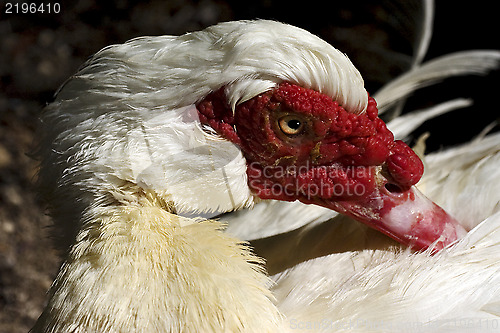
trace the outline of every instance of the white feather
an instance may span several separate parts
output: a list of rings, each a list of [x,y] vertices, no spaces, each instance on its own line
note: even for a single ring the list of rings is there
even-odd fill
[[[403,139],[416,129],[426,121],[448,112],[461,108],[467,107],[472,105],[472,100],[460,98],[454,100],[448,101],[426,109],[414,111],[398,117],[387,123],[387,126],[397,139]]]
[[[419,186],[428,196],[445,209],[453,214],[462,224],[470,229],[486,218],[492,215],[500,209],[500,199],[498,195],[500,191],[500,167],[500,132],[458,147],[429,155],[425,159],[427,167]]]
[[[497,264],[500,259],[500,216],[498,212],[486,220],[457,245],[435,255],[425,253],[413,254],[407,251],[376,251],[344,252],[314,259],[295,266],[273,277],[276,282],[273,292],[278,299],[278,306],[286,316],[286,324],[291,331],[326,332],[491,332],[498,330],[498,316],[494,312],[500,296],[500,269]],[[308,304],[304,307],[298,307],[294,304]]]
[[[239,238],[247,240],[251,240],[268,237],[278,234],[288,232],[296,229],[306,224],[323,222],[339,214],[336,212],[319,206],[311,205],[306,205],[298,201],[288,202],[270,200],[261,202],[257,204],[251,209],[243,209],[220,217],[221,220],[228,224],[226,231],[227,232]]]
[[[412,67],[416,67],[422,63],[429,47],[432,36],[433,31],[434,15],[434,0],[424,0],[422,2],[423,18],[420,22],[421,26],[420,36],[416,39],[417,43],[416,50],[414,54]]]
[[[474,74],[478,75],[483,74],[497,67],[500,61],[500,51],[490,50],[480,50],[476,51],[463,51],[444,56],[431,60],[416,68],[404,74],[382,87],[374,96],[377,101],[379,109],[379,113],[382,113],[399,100],[408,96],[421,87],[427,86],[440,81],[448,77],[461,75]]]

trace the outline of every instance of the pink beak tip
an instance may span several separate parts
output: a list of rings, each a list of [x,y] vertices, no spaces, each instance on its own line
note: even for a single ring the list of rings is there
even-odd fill
[[[343,202],[335,204],[331,208],[349,216],[378,230],[399,242],[417,251],[428,251],[435,253],[454,243],[466,235],[467,231],[459,222],[440,207],[421,193],[416,187],[412,186],[408,191],[391,192],[384,187],[364,200],[356,202]]]

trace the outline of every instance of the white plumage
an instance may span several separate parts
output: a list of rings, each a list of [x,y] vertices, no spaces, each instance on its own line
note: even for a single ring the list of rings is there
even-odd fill
[[[62,248],[66,249],[65,260],[50,292],[50,301],[32,332],[212,332],[281,332],[298,329],[309,331],[405,331],[399,326],[408,323],[440,332],[462,318],[483,319],[493,326],[499,314],[500,245],[497,189],[492,185],[498,178],[499,135],[482,138],[466,146],[426,157],[427,171],[420,184],[427,194],[473,227],[483,221],[463,241],[435,255],[396,250],[385,237],[365,238],[376,232],[326,209],[297,203],[261,202],[248,189],[245,160],[239,148],[200,125],[194,104],[223,86],[232,108],[286,80],[327,94],[352,113],[364,112],[368,102],[360,74],[342,53],[304,30],[271,21],[243,21],[226,23],[179,37],[147,37],[103,49],[59,90],[56,100],[46,108],[39,154],[41,161],[40,181],[42,192],[50,206]],[[256,240],[273,274],[269,280],[256,257],[240,240]],[[225,234],[219,222],[203,221],[198,215],[228,212],[245,209],[220,219],[230,224]],[[480,71],[493,67],[500,58],[499,52],[485,52],[466,59],[489,59]],[[409,84],[392,99],[382,94],[381,99],[387,106],[412,91],[419,84]],[[470,199],[461,192],[478,193],[479,184],[488,184],[492,192]],[[482,209],[480,215],[463,208],[465,203]],[[450,167],[450,160],[462,155],[462,164]],[[410,77],[422,83],[421,73],[416,68]],[[477,183],[464,178],[473,168]],[[346,241],[335,249],[333,237]],[[448,300],[456,292],[462,297]],[[470,66],[458,72],[471,72]]]

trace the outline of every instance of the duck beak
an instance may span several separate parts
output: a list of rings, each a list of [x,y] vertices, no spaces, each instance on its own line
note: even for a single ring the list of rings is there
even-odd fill
[[[349,216],[380,231],[399,242],[408,246],[415,250],[424,250],[428,249],[432,252],[438,251],[464,237],[467,232],[458,222],[439,206],[425,196],[414,185],[405,191],[386,183],[374,189],[370,195],[359,201],[351,201],[323,202],[321,205],[332,209]]]

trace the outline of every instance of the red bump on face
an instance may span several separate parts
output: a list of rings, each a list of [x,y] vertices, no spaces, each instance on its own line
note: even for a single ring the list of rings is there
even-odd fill
[[[198,115],[200,119],[201,123],[209,125],[213,129],[219,134],[232,142],[236,144],[240,143],[239,137],[234,130],[234,116],[227,103],[223,89],[221,89],[206,97],[203,101],[197,104]]]
[[[397,140],[391,150],[391,155],[389,155],[386,162],[389,173],[396,183],[406,188],[416,184],[420,179],[423,173],[424,169],[423,163],[413,150],[402,141]]]
[[[357,200],[369,195],[376,183],[376,168],[387,162],[387,168],[394,181],[404,188],[420,178],[421,163],[408,146],[401,142],[394,142],[394,137],[382,120],[377,117],[376,103],[370,96],[366,112],[358,115],[346,111],[327,95],[289,83],[282,83],[278,87],[237,106],[234,115],[225,101],[223,89],[208,96],[198,106],[201,122],[209,125],[222,136],[240,146],[248,164],[249,185],[258,196],[266,199],[314,201],[314,198],[321,199]],[[301,132],[292,135],[284,132],[280,126],[280,120],[291,118],[301,124]]]

